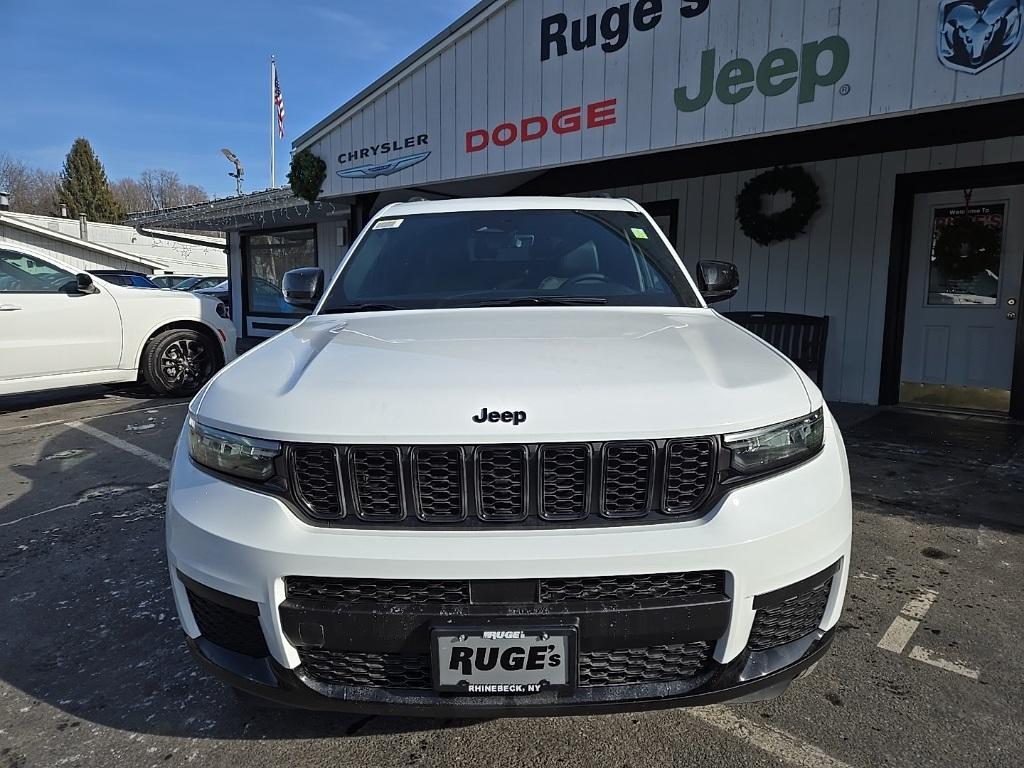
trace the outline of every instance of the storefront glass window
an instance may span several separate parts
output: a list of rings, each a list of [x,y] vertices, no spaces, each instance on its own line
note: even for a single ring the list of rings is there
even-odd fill
[[[281,290],[284,273],[296,268],[316,266],[316,254],[315,231],[312,227],[264,234],[243,235],[243,253],[247,261],[246,278],[248,314],[291,315],[301,316],[309,313],[290,305],[284,300]]]
[[[936,208],[933,214],[933,234],[928,296],[928,305],[995,305],[998,301],[1005,204]]]

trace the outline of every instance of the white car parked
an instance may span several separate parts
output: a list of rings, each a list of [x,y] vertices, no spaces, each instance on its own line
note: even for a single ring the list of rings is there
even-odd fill
[[[20,245],[18,250],[0,246],[0,395],[91,384],[129,382],[142,378],[159,394],[182,396],[194,394],[216,371],[235,356],[236,333],[224,307],[216,300],[183,292],[125,287],[102,281]]]
[[[735,295],[739,280],[732,264],[702,261],[696,283],[650,217],[631,200],[506,198],[397,204],[383,209],[362,232],[326,292],[321,269],[298,269],[284,276],[284,298],[314,314],[242,357],[214,378],[194,399],[176,449],[167,498],[167,550],[174,595],[188,643],[202,664],[249,699],[310,708],[446,717],[567,714],[761,699],[776,696],[826,653],[842,611],[851,547],[851,491],[843,439],[817,388],[793,362],[706,305]]]

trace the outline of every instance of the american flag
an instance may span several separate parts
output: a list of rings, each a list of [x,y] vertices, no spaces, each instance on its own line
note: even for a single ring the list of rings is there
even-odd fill
[[[279,138],[284,138],[284,131],[285,109],[283,97],[279,83],[277,72],[276,63],[274,66],[274,103],[277,113],[277,117]]]

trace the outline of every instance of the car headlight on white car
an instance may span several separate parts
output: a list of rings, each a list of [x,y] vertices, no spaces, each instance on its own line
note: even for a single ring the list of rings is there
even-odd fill
[[[731,469],[742,475],[759,475],[799,463],[814,456],[821,450],[824,440],[824,427],[823,408],[806,416],[764,428],[724,436],[724,443],[731,453]]]
[[[212,470],[248,480],[265,481],[275,475],[275,461],[282,451],[281,443],[235,434],[206,426],[189,417],[189,450],[191,458],[197,463]]]

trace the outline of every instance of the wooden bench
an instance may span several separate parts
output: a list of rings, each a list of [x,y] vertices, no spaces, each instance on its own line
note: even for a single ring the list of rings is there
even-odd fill
[[[776,312],[727,312],[724,316],[755,334],[773,346],[793,361],[812,378],[820,389],[823,385],[824,367],[829,318]]]

